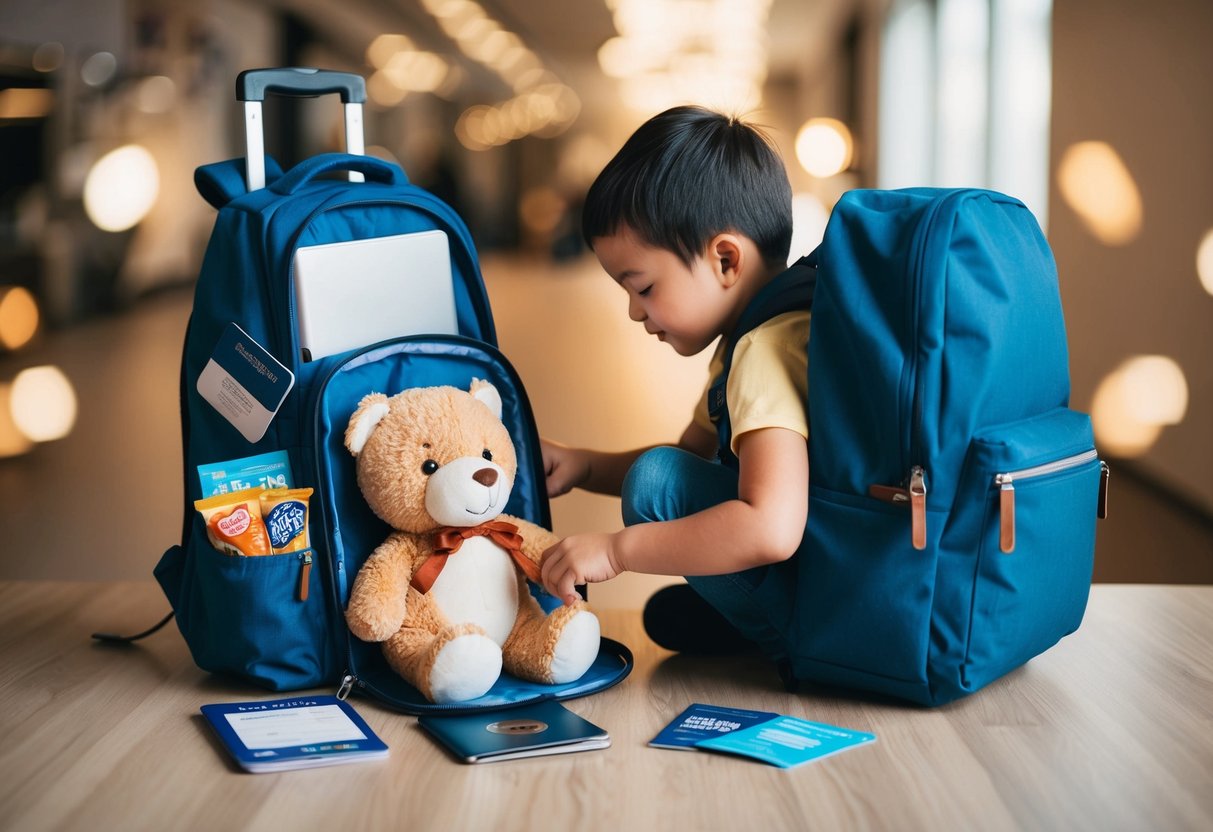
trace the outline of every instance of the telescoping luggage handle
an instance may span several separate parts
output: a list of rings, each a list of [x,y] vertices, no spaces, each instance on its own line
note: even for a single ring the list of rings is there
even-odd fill
[[[236,90],[237,100],[244,102],[245,118],[247,186],[250,192],[265,187],[264,140],[262,106],[265,96],[270,93],[295,97],[312,97],[335,93],[340,95],[344,106],[346,152],[355,155],[364,155],[363,108],[366,98],[365,80],[358,74],[309,68],[272,68],[242,71],[237,77]],[[365,177],[361,172],[351,171],[348,178],[352,182],[363,182]]]

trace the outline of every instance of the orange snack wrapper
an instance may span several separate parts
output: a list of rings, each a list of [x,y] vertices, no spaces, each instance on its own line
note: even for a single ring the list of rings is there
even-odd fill
[[[275,488],[262,491],[259,496],[261,513],[268,532],[271,550],[275,554],[303,551],[311,547],[307,527],[309,515],[308,501],[313,492],[313,488]]]
[[[262,518],[259,496],[266,489],[254,488],[227,494],[216,495],[202,500],[195,501],[195,506],[202,516],[206,526],[208,538],[215,548],[228,554],[239,556],[257,556],[272,554],[268,533]]]

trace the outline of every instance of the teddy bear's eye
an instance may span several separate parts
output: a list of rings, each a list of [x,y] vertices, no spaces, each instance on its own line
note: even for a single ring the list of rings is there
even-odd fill
[[[433,459],[428,459],[423,462],[421,469],[422,473],[428,476],[436,472],[439,468],[439,464]]]
[[[486,448],[482,453],[482,457],[486,460],[491,461],[493,457],[492,452]]]

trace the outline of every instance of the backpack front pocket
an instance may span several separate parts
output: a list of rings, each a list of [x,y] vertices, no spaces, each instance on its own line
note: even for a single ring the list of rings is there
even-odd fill
[[[973,440],[957,500],[957,532],[977,535],[973,587],[966,651],[961,666],[962,686],[973,691],[1043,651],[1078,628],[1084,613],[1093,569],[1095,522],[1104,467],[1095,451],[1088,417],[1067,409],[1059,410],[989,431]]]

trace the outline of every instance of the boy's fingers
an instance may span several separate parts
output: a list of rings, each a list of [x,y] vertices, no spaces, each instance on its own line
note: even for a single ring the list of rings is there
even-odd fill
[[[575,582],[572,574],[566,573],[559,582],[559,586],[560,592],[556,593],[556,597],[562,598],[565,606],[570,606],[574,604],[577,597],[575,590]]]

